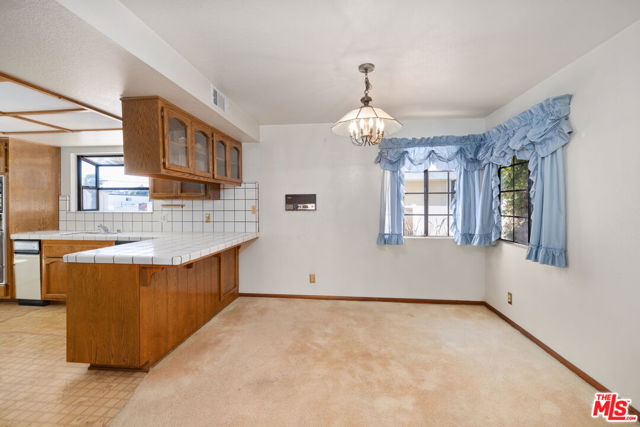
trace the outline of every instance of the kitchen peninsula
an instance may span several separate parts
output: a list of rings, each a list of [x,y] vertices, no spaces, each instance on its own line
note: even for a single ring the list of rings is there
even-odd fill
[[[124,240],[149,239],[64,255],[64,261],[68,269],[67,296],[67,362],[89,363],[93,368],[117,368],[147,370],[235,299],[238,294],[238,257],[240,246],[258,238],[258,233],[138,233],[136,237],[129,233],[118,238],[119,234],[42,232],[17,234],[12,238],[91,240]]]

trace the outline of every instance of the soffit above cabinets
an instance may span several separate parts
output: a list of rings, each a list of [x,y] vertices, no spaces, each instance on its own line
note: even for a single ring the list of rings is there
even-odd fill
[[[37,86],[28,83],[7,75],[0,73],[0,134],[11,135],[82,132],[95,131],[110,131],[122,129],[122,122],[120,117],[105,112]]]

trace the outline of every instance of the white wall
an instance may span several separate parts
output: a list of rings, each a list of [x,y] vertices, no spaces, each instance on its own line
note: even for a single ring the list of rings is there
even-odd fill
[[[240,274],[240,292],[308,294],[352,296],[424,298],[484,300],[484,280],[485,254],[483,248],[457,247],[451,239],[408,239],[403,246],[376,246],[379,221],[379,201],[381,170],[374,162],[377,148],[353,146],[347,139],[333,135],[328,124],[262,126],[260,144],[243,144],[243,172],[245,180],[258,181],[260,185],[260,238],[243,251]],[[484,132],[484,119],[406,121],[402,136],[422,136]],[[284,212],[284,198],[286,193],[317,193],[317,206],[316,212]],[[313,286],[308,283],[308,273],[317,274],[317,283]]]
[[[570,118],[575,131],[572,140],[566,147],[568,231],[568,269],[548,267],[525,261],[525,248],[503,243],[487,250],[487,301],[580,368],[609,388],[634,401],[636,409],[640,401],[640,281],[638,273],[640,201],[640,38],[640,21],[487,117],[488,128],[499,123],[547,97],[567,93],[574,93]],[[513,292],[513,306],[506,304],[506,291]]]

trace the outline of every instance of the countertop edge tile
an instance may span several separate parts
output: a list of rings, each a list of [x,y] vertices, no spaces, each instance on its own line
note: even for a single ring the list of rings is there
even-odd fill
[[[53,230],[28,233],[16,233],[11,235],[11,239],[38,240],[84,240],[107,241],[126,241],[130,243],[68,254],[63,257],[65,263],[127,264],[154,265],[178,265],[222,251],[259,237],[259,232],[205,232],[185,233],[149,232],[131,232],[107,234],[103,234],[88,232],[73,232]]]

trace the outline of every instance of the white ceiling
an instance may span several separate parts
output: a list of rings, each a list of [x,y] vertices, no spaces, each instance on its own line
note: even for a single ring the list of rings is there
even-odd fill
[[[0,71],[120,116],[120,96],[161,95],[242,141],[257,140],[257,124],[305,123],[332,122],[357,105],[362,93],[362,75],[356,70],[359,63],[370,61],[378,66],[372,76],[374,103],[400,119],[439,117],[483,117],[640,18],[640,0],[416,0],[412,1],[350,0],[321,1],[301,0],[188,0],[102,0],[80,13],[83,0],[0,0]],[[233,113],[244,114],[238,122],[223,117],[202,101],[209,89],[195,91],[174,75],[183,75],[167,57],[184,57],[205,82],[211,81],[233,101]],[[62,134],[32,134],[27,139],[55,145],[110,145],[123,143],[121,131]],[[133,26],[139,34],[159,36],[156,45],[137,42],[130,31]],[[97,11],[90,20],[85,14],[93,9]],[[135,23],[122,11],[135,15]],[[113,37],[120,27],[121,38]]]
[[[636,0],[395,0],[278,0],[192,0],[188,2],[171,0],[120,0],[131,10],[238,104],[264,124],[333,122],[359,102],[363,84],[356,67],[363,62],[373,62],[378,67],[372,77],[374,103],[399,118],[485,116],[640,18],[640,1]]]
[[[116,115],[121,116],[121,96],[160,95],[233,137],[245,141],[257,140],[250,128],[248,137],[246,128],[235,126],[183,87],[144,61],[54,0],[0,0],[0,71],[20,79]],[[89,145],[122,145],[122,131],[108,131],[104,132],[85,132],[57,134],[24,134],[15,137],[45,144],[64,146]],[[41,102],[10,91],[0,92],[0,102],[6,110],[30,109],[15,102],[21,98],[25,103]],[[113,5],[115,0],[104,0],[92,6]],[[9,105],[1,103],[7,99],[4,93],[12,94]],[[165,51],[157,50],[155,55],[163,55]],[[113,19],[113,25],[118,26],[121,22]]]

